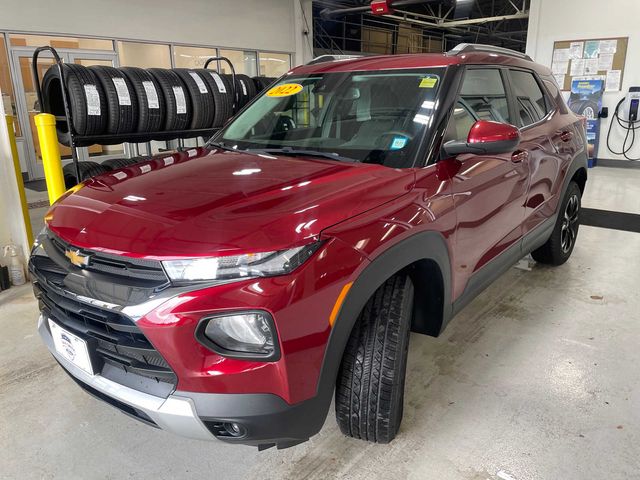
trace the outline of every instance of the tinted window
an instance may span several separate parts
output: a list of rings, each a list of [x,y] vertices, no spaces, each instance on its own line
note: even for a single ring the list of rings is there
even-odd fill
[[[548,112],[548,107],[549,103],[545,97],[543,91],[532,73],[523,71],[512,70],[511,73],[512,84],[517,103],[516,107],[519,114],[519,126],[523,127],[534,123],[542,119]]]
[[[463,102],[474,114],[479,120],[490,120],[505,123],[512,123],[509,113],[506,91],[499,69],[469,69],[465,75],[461,93],[461,98]]]

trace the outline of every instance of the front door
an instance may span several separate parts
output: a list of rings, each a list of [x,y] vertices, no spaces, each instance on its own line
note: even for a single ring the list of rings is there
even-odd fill
[[[464,291],[471,276],[510,247],[518,248],[517,244],[522,235],[522,225],[525,215],[525,206],[528,187],[528,164],[512,152],[499,155],[460,155],[457,159],[461,165],[453,180],[452,189],[456,211],[457,225],[455,240],[456,250],[454,261],[454,299]],[[497,68],[469,68],[466,72],[461,91],[447,131],[447,140],[465,140],[472,125],[478,120],[487,120],[513,124],[513,112],[508,103],[502,70]]]
[[[16,94],[18,116],[22,138],[17,139],[23,141],[25,146],[24,151],[30,180],[44,178],[44,172],[34,117],[40,112],[33,75],[31,69],[32,57],[35,47],[15,47],[11,49],[12,61],[15,66],[14,86]],[[62,50],[57,50],[63,62],[81,64],[86,66],[95,65],[117,66],[117,54],[113,52],[96,52],[84,50]],[[122,156],[123,150],[122,145],[106,147],[95,145],[94,146],[78,149],[79,159],[84,161],[94,156],[102,159],[114,156]],[[38,70],[40,81],[45,73],[54,63],[52,56],[47,52],[42,52],[38,59]],[[71,151],[69,147],[60,145],[61,156],[64,164],[71,161]]]

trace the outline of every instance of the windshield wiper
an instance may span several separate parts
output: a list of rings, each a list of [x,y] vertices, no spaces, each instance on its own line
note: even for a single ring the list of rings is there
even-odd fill
[[[326,152],[303,149],[294,149],[290,147],[282,147],[284,148],[247,149],[248,152],[259,152],[269,154],[275,154],[297,156],[305,156],[326,158],[333,160],[349,162],[355,162],[358,160],[351,158],[342,156],[334,152]]]
[[[228,146],[221,142],[207,142],[205,146],[205,147],[209,147],[218,148],[223,150],[232,151],[236,152],[240,150]]]

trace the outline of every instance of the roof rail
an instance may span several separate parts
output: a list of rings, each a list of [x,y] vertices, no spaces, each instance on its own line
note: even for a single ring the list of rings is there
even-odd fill
[[[317,57],[307,63],[307,65],[311,65],[321,63],[339,60],[345,60],[363,57],[363,55],[344,55],[346,54],[338,55],[330,54],[326,54]]]
[[[449,55],[455,56],[467,53],[478,52],[483,52],[492,53],[510,56],[523,59],[530,61],[533,61],[531,57],[521,52],[501,47],[482,44],[476,44],[462,43],[446,53]]]

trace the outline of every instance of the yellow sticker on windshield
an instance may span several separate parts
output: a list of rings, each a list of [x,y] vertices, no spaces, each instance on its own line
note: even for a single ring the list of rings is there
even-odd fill
[[[435,77],[428,77],[422,79],[419,85],[419,88],[434,88],[437,83],[438,79]]]
[[[267,96],[272,97],[284,97],[294,95],[298,93],[303,89],[302,85],[294,83],[287,83],[289,84],[284,84],[276,86],[270,89],[266,94]]]

